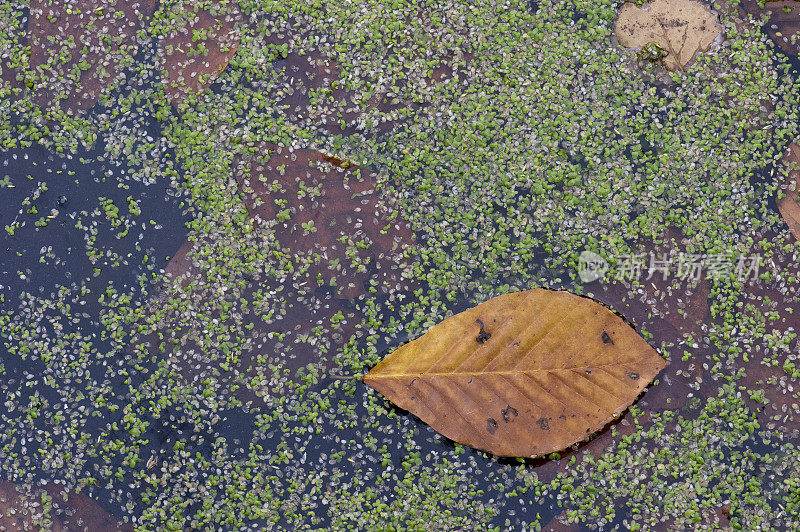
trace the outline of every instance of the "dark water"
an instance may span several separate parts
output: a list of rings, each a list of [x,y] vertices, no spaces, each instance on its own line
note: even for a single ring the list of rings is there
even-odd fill
[[[12,235],[3,231],[0,261],[7,299],[16,300],[23,290],[36,294],[49,293],[59,286],[66,286],[91,276],[96,287],[112,284],[118,291],[124,292],[138,284],[137,276],[150,272],[143,262],[145,255],[162,259],[173,254],[186,237],[185,223],[188,219],[181,212],[176,199],[170,196],[170,183],[144,184],[125,180],[126,188],[121,188],[112,165],[96,159],[104,153],[102,149],[77,154],[72,160],[50,154],[40,147],[3,154],[2,174],[10,176],[13,187],[2,189],[4,208],[0,215],[0,222],[5,226],[19,224]],[[125,228],[114,228],[110,222],[92,214],[98,207],[100,197],[111,199],[116,206],[127,209],[129,198],[139,202],[141,224],[130,228],[127,235],[118,238]],[[86,253],[85,231],[75,226],[81,222],[88,226],[98,222],[97,246],[112,252],[119,260],[119,266],[103,259],[93,263]],[[26,197],[30,198],[40,183],[48,187],[20,213],[17,209]],[[47,217],[47,226],[37,228],[34,223],[43,216]],[[42,247],[55,257],[40,261]],[[28,214],[28,208],[36,208],[38,214]],[[159,227],[155,228],[148,221],[153,220]],[[102,271],[94,277],[96,266]]]
[[[100,142],[94,150],[79,152],[70,157],[52,153],[39,146],[0,154],[0,174],[9,176],[12,187],[0,189],[0,226],[15,226],[13,237],[7,230],[0,233],[0,311],[13,313],[27,296],[51,298],[63,287],[69,289],[67,302],[77,306],[82,301],[77,320],[67,324],[66,330],[56,331],[49,327],[46,336],[53,337],[78,331],[91,342],[100,359],[88,367],[90,374],[100,381],[106,378],[107,368],[99,363],[118,348],[105,334],[105,327],[98,321],[105,311],[97,297],[110,288],[121,294],[130,294],[132,305],[144,304],[149,297],[146,291],[154,288],[150,281],[186,238],[188,218],[171,183],[162,181],[147,184],[124,176],[126,170],[107,158]],[[38,357],[24,359],[0,347],[0,357],[6,370],[3,382],[12,387],[47,372]],[[100,198],[111,200],[125,216],[131,199],[137,203],[141,211],[138,217],[128,215],[120,218],[136,218],[136,224],[127,228],[123,225],[115,227],[102,210]],[[122,516],[119,505],[103,488],[92,495],[110,514]],[[62,398],[47,385],[37,389],[23,388],[22,402],[36,392],[55,404]],[[106,253],[93,261],[87,254],[87,232],[86,228],[92,228],[95,241],[92,248]],[[165,445],[170,443],[169,438],[158,434],[165,430],[154,427],[152,440]],[[110,419],[89,418],[88,430],[106,425]],[[51,308],[40,312],[57,322],[61,311]],[[47,221],[46,226],[37,228],[35,224],[43,215]],[[80,297],[80,286],[94,296]],[[32,214],[27,211],[35,208],[38,213]]]
[[[120,293],[129,293],[144,302],[140,280],[163,267],[187,237],[186,221],[170,183],[158,182],[148,184],[116,177],[117,167],[100,159],[104,151],[102,145],[91,152],[77,154],[71,159],[54,155],[39,147],[3,154],[2,172],[10,176],[13,188],[2,189],[3,205],[0,216],[0,225],[20,224],[12,236],[5,232],[0,237],[0,272],[3,280],[4,310],[13,311],[23,292],[44,296],[85,281],[85,286],[98,294],[110,286]],[[186,448],[212,460],[216,437],[223,436],[232,447],[246,449],[250,443],[258,443],[266,448],[276,448],[286,435],[278,429],[261,436],[255,429],[255,412],[246,413],[237,409],[219,411],[220,421],[212,427],[197,427],[189,421],[169,421],[168,416],[181,420],[180,408],[168,410],[159,418],[144,416],[150,423],[142,456],[173,448],[177,442],[196,437]],[[297,459],[307,469],[323,468],[329,455],[345,449],[353,459],[336,465],[346,477],[371,479],[380,468],[373,456],[342,440],[360,441],[365,436],[359,428],[334,431],[329,426],[323,433],[303,437],[295,444]],[[421,455],[452,453],[455,445],[413,416],[390,405],[399,418],[404,431],[413,431]],[[131,226],[126,236],[118,237],[124,228],[117,227],[101,213],[93,215],[102,197],[111,199],[118,208],[126,210],[129,196],[140,203],[142,225]],[[515,518],[522,522],[535,520],[537,514],[545,524],[562,511],[552,498],[539,505],[522,496],[514,503]],[[356,418],[367,420],[370,415],[363,406],[366,386],[359,382],[335,385],[330,401],[344,400],[356,405]],[[494,473],[503,473],[517,462],[476,456],[476,470],[472,473],[477,485],[490,493],[490,479]],[[590,441],[564,453],[562,460],[529,460],[526,465],[534,471],[562,469],[571,457],[610,437],[610,425]],[[75,226],[78,221],[97,228],[95,248],[111,251],[120,263],[103,259],[94,263],[86,256],[85,230]],[[10,380],[42,372],[40,364],[4,354]],[[103,309],[94,298],[87,298],[86,312],[89,316],[78,325],[86,335],[100,337],[104,328],[95,321]],[[375,345],[379,353],[387,354],[419,333],[403,333],[382,336]],[[101,487],[88,491],[109,513],[122,516],[115,494]],[[473,306],[483,295],[461,293],[447,309],[456,314]],[[330,526],[332,515],[321,506],[317,512],[320,527]],[[24,199],[31,196],[41,182],[48,187],[18,213]],[[100,430],[114,419],[91,420],[86,431]],[[543,263],[527,265],[554,280],[557,273],[548,270]],[[51,209],[58,210],[43,229],[33,225],[42,215],[51,216]],[[402,452],[393,453],[392,467],[402,472]],[[497,281],[524,289],[525,281],[510,278]],[[99,340],[95,346],[99,352],[113,349],[112,343]],[[764,452],[769,449],[753,439],[752,446],[741,448]],[[396,435],[387,437],[381,444],[401,445]],[[55,257],[40,262],[42,245]],[[553,283],[553,288],[573,289],[571,282]],[[626,515],[620,512],[611,526],[621,526]],[[382,317],[401,319],[401,314],[386,311]],[[134,505],[134,514],[147,508],[140,501]],[[305,428],[303,422],[295,422],[288,430]],[[102,377],[104,369],[92,368],[93,376]],[[469,276],[480,279],[481,270],[472,270]],[[320,385],[331,385],[336,379],[324,378]],[[59,397],[43,389],[54,402]],[[352,398],[344,389],[351,388],[356,395]],[[39,214],[25,212],[35,206]],[[228,458],[236,458],[237,452],[232,450]],[[148,266],[142,264],[145,256],[149,257]],[[658,346],[658,335],[652,343]]]
[[[13,188],[0,188],[0,226],[13,226],[14,235],[0,231],[0,311],[14,314],[25,294],[48,298],[62,287],[77,291],[82,286],[95,296],[85,297],[79,322],[70,325],[92,340],[96,353],[119,353],[120,344],[105,336],[105,327],[97,320],[105,311],[97,296],[112,287],[117,293],[132,295],[131,305],[143,304],[155,297],[157,285],[151,282],[190,235],[186,225],[191,218],[172,182],[157,180],[152,184],[131,176],[141,170],[107,158],[102,138],[94,149],[63,157],[40,146],[0,153],[0,180],[8,174]],[[229,444],[227,459],[243,459],[251,442],[273,450],[282,442],[292,441],[295,465],[277,467],[288,479],[326,470],[332,454],[344,450],[351,459],[335,462],[345,477],[373,482],[382,467],[376,453],[366,452],[360,443],[370,431],[354,425],[338,430],[331,421],[320,423],[320,434],[309,434],[303,421],[293,419],[263,431],[257,428],[259,409],[222,408],[216,412],[220,419],[214,424],[187,421],[188,409],[173,404],[159,416],[147,414],[143,403],[141,417],[151,423],[142,438],[146,441],[139,456],[151,456],[187,440],[186,449],[213,463],[219,436]],[[387,404],[398,420],[379,444],[392,448],[391,468],[403,472],[403,433],[411,432],[422,457],[451,456],[456,446],[411,414]],[[628,295],[627,288],[612,286],[593,290],[594,298],[619,310],[639,330],[644,327],[655,335],[649,342],[655,347],[679,336],[675,327],[649,315],[651,307],[636,300],[620,308]],[[465,277],[498,286],[498,291],[529,288],[530,279],[544,278],[552,289],[578,290],[565,271],[548,268],[547,253],[540,254],[530,264],[520,265],[530,276],[483,279],[482,268],[467,268]],[[359,381],[345,381],[326,376],[310,388],[310,394],[325,392],[333,405],[341,401],[354,406],[354,419],[365,423],[373,414],[366,409],[368,389]],[[588,441],[568,450],[558,460],[526,460],[525,467],[547,479],[568,467],[568,460],[584,452],[602,450],[612,439],[612,428],[622,431],[631,418],[628,413]],[[479,488],[484,488],[483,503],[497,496],[491,480],[512,478],[517,461],[488,458],[476,451],[465,450],[474,469],[469,474]],[[562,511],[552,493],[540,503],[525,495],[497,506],[514,509],[514,523],[535,521],[537,514],[544,524]],[[29,376],[45,373],[44,364],[34,359],[23,360],[0,347],[8,385],[19,386]],[[376,342],[361,336],[357,348],[374,347],[381,357],[423,332],[404,330],[391,334],[381,330]],[[687,395],[695,376],[674,379],[674,387],[645,396],[638,403],[649,415],[669,408],[659,392]],[[448,314],[462,312],[491,295],[481,290],[459,291],[447,307]],[[111,515],[123,516],[118,493],[99,486],[88,491]],[[752,451],[763,456],[777,451],[777,446],[754,436],[739,446],[725,449],[728,454]],[[684,364],[678,359],[684,344],[671,350],[673,371],[711,360],[713,349],[705,343],[690,362]],[[99,198],[107,198],[136,225],[119,227],[106,214]],[[108,369],[98,363],[88,367],[92,377],[126,391],[119,376],[109,376]],[[155,140],[163,134],[157,121],[146,115],[133,125]],[[386,298],[377,298],[384,322],[404,319],[402,312],[389,310]],[[83,430],[95,434],[122,417],[89,420]],[[331,526],[332,514],[321,501],[316,511],[319,527]],[[751,180],[760,191],[771,180],[771,166]],[[94,262],[87,254],[87,233],[96,237],[92,248],[106,252]],[[336,303],[359,314],[365,307],[364,298]],[[690,420],[701,412],[687,403],[676,407]],[[160,164],[174,156],[171,150],[162,148],[158,159],[144,164]],[[40,392],[53,403],[62,399],[52,389],[43,386]],[[135,497],[131,514],[142,513],[148,506]],[[628,515],[620,511],[609,527],[621,526]],[[133,388],[145,381],[145,371],[133,374]],[[136,217],[126,212],[131,200],[142,210]],[[155,357],[141,363],[148,371],[156,369]],[[499,230],[489,219],[486,234],[494,234]],[[703,403],[707,398],[705,387],[694,395]],[[220,93],[231,89],[216,83],[211,89]],[[47,226],[36,228],[35,222],[45,216]],[[146,61],[153,49],[141,53],[138,60]],[[530,1],[529,10],[538,11],[540,2]],[[698,373],[710,383],[710,373],[700,369]],[[768,209],[775,211],[774,199],[766,199]],[[319,293],[320,300],[331,301],[331,294]],[[37,390],[26,389],[24,398],[29,399]],[[279,60],[274,67],[286,68],[286,60]],[[501,526],[506,516],[501,514],[494,521]],[[795,75],[800,65],[796,58],[792,60]],[[48,472],[35,471],[40,478],[48,478]],[[152,85],[153,77],[138,81]],[[51,308],[44,315],[58,315]],[[47,336],[60,334],[48,329]]]

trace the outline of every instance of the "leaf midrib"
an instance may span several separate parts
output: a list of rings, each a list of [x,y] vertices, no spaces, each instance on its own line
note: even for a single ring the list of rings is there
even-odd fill
[[[365,378],[421,377],[436,376],[446,376],[469,375],[477,376],[484,375],[514,375],[539,372],[570,371],[579,370],[587,370],[615,366],[629,366],[635,364],[646,364],[646,361],[637,360],[633,361],[608,363],[608,364],[579,366],[560,368],[535,368],[519,370],[495,371],[454,372],[441,372],[429,373],[425,372],[413,373],[402,373],[365,375]]]

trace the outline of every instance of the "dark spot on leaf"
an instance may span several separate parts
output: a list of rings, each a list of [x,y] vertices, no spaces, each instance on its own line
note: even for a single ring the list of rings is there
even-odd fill
[[[487,430],[490,434],[494,434],[498,426],[498,425],[497,421],[492,418],[488,418],[487,421]]]
[[[608,344],[614,344],[613,340],[611,338],[605,330],[604,330],[601,336],[603,343]]]
[[[639,377],[638,373],[634,372],[631,372],[630,371],[629,376],[632,380],[637,380]]]
[[[548,418],[543,417],[538,420],[537,421],[538,426],[539,425],[542,430],[546,430],[549,431],[549,425]]]
[[[507,424],[511,419],[510,415],[513,415],[513,417],[517,417],[518,415],[518,411],[509,405],[507,405],[507,407],[501,411],[504,420]]]
[[[481,344],[482,344],[491,337],[491,334],[485,331],[484,324],[482,320],[476,318],[476,323],[479,323],[480,329],[478,336],[476,337],[476,341]]]
[[[591,375],[591,370],[587,370],[585,371],[587,375]]]

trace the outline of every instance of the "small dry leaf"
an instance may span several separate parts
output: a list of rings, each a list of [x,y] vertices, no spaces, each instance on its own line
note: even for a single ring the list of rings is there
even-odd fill
[[[626,409],[667,363],[622,319],[597,302],[565,292],[535,289],[529,291],[499,296],[443,321],[424,335],[393,352],[364,376],[363,381],[452,440],[502,456],[536,457],[561,450],[599,430]]]
[[[615,33],[621,45],[628,48],[640,48],[653,41],[669,54],[664,59],[665,66],[671,70],[683,70],[697,53],[708,49],[720,33],[716,15],[701,3],[693,0],[654,0],[641,8],[631,3],[624,4],[620,11],[615,27]]]
[[[797,144],[791,143],[783,160],[787,164],[795,163],[797,166],[789,175],[786,180],[787,187],[784,193],[787,194],[776,202],[780,213],[786,222],[795,238],[800,240],[800,201],[798,198],[798,191],[800,188],[800,163],[800,148]]]

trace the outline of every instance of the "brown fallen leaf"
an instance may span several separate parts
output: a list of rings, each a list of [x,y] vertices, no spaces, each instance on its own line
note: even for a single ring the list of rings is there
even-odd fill
[[[134,353],[141,349],[150,354],[158,352],[186,382],[201,382],[208,378],[215,379],[223,389],[243,402],[263,405],[266,398],[277,396],[285,391],[283,384],[275,381],[275,372],[288,371],[291,376],[300,368],[309,364],[330,368],[334,354],[357,332],[355,326],[360,320],[347,302],[331,298],[329,294],[305,295],[260,273],[255,275],[234,294],[231,290],[220,291],[222,284],[197,253],[206,247],[217,249],[210,239],[185,242],[164,269],[166,280],[162,293],[150,303],[150,311],[162,316],[158,322],[147,325],[144,320],[138,324],[147,326],[133,340],[127,351]],[[233,337],[239,334],[245,338],[240,360],[224,371],[222,366],[226,359],[219,350],[220,333],[206,334],[211,326]],[[281,297],[270,301],[270,316],[258,315],[254,309],[265,304],[264,293],[279,293]],[[195,312],[188,313],[179,305],[177,309],[170,304],[170,298],[190,301]],[[223,314],[215,301],[227,300],[233,305]],[[319,330],[320,336],[316,337],[315,330]]]
[[[185,241],[182,245],[171,258],[164,270],[164,274],[168,279],[184,288],[191,282],[192,278],[198,274],[191,259],[190,254],[195,247],[195,243],[191,241]]]
[[[241,38],[237,25],[243,18],[236,3],[228,2],[214,3],[213,8],[205,8],[185,3],[179,4],[173,11],[178,14],[171,30],[159,43],[159,52],[163,58],[167,75],[165,82],[165,92],[175,106],[188,95],[206,89],[227,66],[237,49]]]
[[[561,450],[599,430],[626,409],[667,363],[623,320],[605,307],[588,299],[564,292],[535,289],[528,291],[499,296],[443,321],[421,337],[403,346],[388,356],[363,377],[363,381],[452,440],[502,456],[535,457]]]
[[[406,289],[407,285],[403,272],[403,249],[414,242],[413,233],[405,221],[399,218],[390,219],[390,212],[381,206],[375,175],[350,163],[313,150],[301,149],[292,151],[272,144],[264,144],[263,151],[271,155],[265,165],[257,161],[252,164],[250,175],[240,178],[239,183],[249,214],[259,223],[274,230],[277,241],[296,260],[301,257],[314,258],[306,273],[295,274],[295,283],[313,289],[329,291],[337,298],[352,299],[367,293],[369,281],[382,281],[377,289]]]
[[[0,21],[0,80],[4,83],[0,83],[0,90],[4,89],[3,84],[9,89],[4,96],[17,95],[24,87],[22,72],[28,70],[29,55],[21,52],[22,48],[29,45],[23,21],[15,17],[3,17]]]
[[[124,523],[101,508],[95,501],[83,494],[72,492],[64,493],[61,486],[51,483],[41,487],[16,484],[0,479],[0,530],[49,530],[54,532],[71,531],[104,532],[133,530],[133,526]],[[45,495],[52,499],[52,507],[46,516],[41,498]]]
[[[653,529],[670,531],[677,530],[700,529],[705,530],[731,530],[734,528],[730,526],[731,510],[731,504],[725,504],[708,508],[701,508],[700,513],[699,520],[695,522],[694,517],[688,518],[684,515],[679,518],[672,517],[665,519],[656,526]]]
[[[426,72],[408,63],[393,49],[386,50],[386,58],[397,58],[397,65],[403,68],[403,75],[387,84],[381,72],[368,73],[363,68],[355,76],[361,89],[350,87],[347,71],[338,62],[335,55],[307,43],[323,41],[329,37],[294,21],[293,17],[286,17],[281,20],[250,20],[243,23],[262,35],[264,45],[285,46],[285,53],[273,62],[279,81],[270,95],[279,107],[286,107],[286,117],[294,124],[312,128],[320,128],[329,134],[349,136],[357,133],[375,135],[385,134],[405,123],[429,103],[424,95],[438,86],[450,83],[457,85],[465,82],[477,57],[466,46],[439,52],[425,50],[432,55],[426,59]],[[407,13],[406,20],[409,28],[428,28],[430,24],[414,22],[412,13]],[[418,15],[423,21],[431,17],[428,9],[419,9]],[[438,36],[430,35],[430,43],[439,40]],[[393,35],[392,39],[403,39],[398,35]]]
[[[800,0],[768,0],[762,8],[758,0],[742,0],[740,6],[742,10],[758,19],[766,14],[768,18],[763,28],[770,36],[778,47],[788,54],[797,55],[800,43]]]
[[[778,210],[786,222],[795,238],[800,240],[800,199],[798,199],[798,193],[800,190],[800,146],[792,142],[788,148],[783,160],[786,165],[796,164],[795,168],[790,170],[785,182],[785,196],[777,201]]]
[[[799,327],[797,318],[800,314],[800,299],[794,286],[787,290],[785,285],[772,282],[746,283],[742,293],[743,313],[773,314],[778,319],[767,319],[763,339],[747,348],[747,360],[740,363],[745,373],[740,383],[752,392],[760,391],[764,393],[761,401],[748,394],[744,398],[762,426],[770,430],[776,430],[796,439],[800,433],[800,376],[797,372],[795,355],[799,345],[795,335]],[[774,271],[782,271],[784,276],[800,276],[800,268],[791,254],[776,253],[769,260],[774,263]],[[766,240],[779,236],[774,233],[765,233]],[[759,244],[754,244],[752,253],[757,253],[756,248]]]
[[[78,0],[67,3],[62,0],[31,0],[29,21],[31,53],[29,66],[39,75],[33,88],[35,102],[42,107],[57,101],[65,108],[77,112],[91,108],[102,93],[107,90],[124,67],[124,63],[132,58],[138,49],[136,35],[155,10],[155,0],[143,0],[120,2],[113,0]]]
[[[697,53],[708,49],[720,33],[716,15],[701,3],[695,0],[654,0],[642,7],[632,3],[625,3],[620,10],[615,26],[615,33],[620,44],[627,48],[643,48],[654,42],[667,53],[663,60],[665,66],[671,70],[682,70],[690,63]]]
[[[281,106],[288,106],[288,116],[291,120],[314,125],[326,129],[332,134],[350,135],[360,131],[374,130],[383,133],[389,132],[404,120],[402,113],[391,119],[393,112],[406,108],[419,110],[421,104],[399,99],[395,103],[384,95],[374,95],[368,99],[359,102],[356,92],[346,89],[341,79],[341,69],[337,61],[318,50],[313,49],[302,54],[297,51],[290,51],[284,61],[283,75],[289,87],[276,94],[276,99]],[[371,127],[367,126],[367,114],[376,120],[370,119]],[[315,99],[311,99],[311,94],[316,94]],[[384,116],[378,121],[378,115]]]

